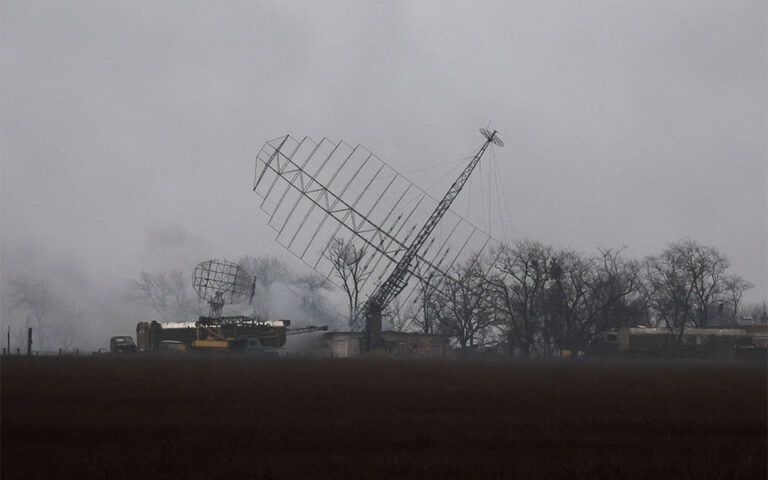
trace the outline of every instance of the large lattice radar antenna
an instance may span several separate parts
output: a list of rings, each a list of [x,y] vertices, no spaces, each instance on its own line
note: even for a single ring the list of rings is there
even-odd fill
[[[253,190],[260,198],[260,208],[269,216],[268,225],[277,232],[276,241],[325,278],[339,281],[332,248],[341,242],[365,253],[361,266],[366,277],[356,287],[366,304],[357,312],[358,318],[365,317],[368,348],[376,344],[383,311],[398,295],[404,306],[418,291],[438,289],[446,282],[460,283],[462,279],[454,275],[456,265],[476,265],[486,273],[495,265],[503,251],[499,242],[450,208],[487,149],[493,145],[504,146],[496,131],[484,128],[479,131],[484,137],[483,143],[442,198],[434,198],[363,146],[323,138],[318,142],[309,137],[297,138],[287,135],[268,140],[257,154]]]
[[[193,274],[193,287],[198,296],[210,305],[210,318],[220,318],[223,305],[240,302],[250,291],[252,282],[250,274],[241,266],[235,263],[224,260],[210,260],[199,263],[195,268]]]
[[[492,132],[484,128],[480,128],[480,133],[488,140],[492,143],[500,147],[504,147],[504,143],[499,137],[496,130]]]

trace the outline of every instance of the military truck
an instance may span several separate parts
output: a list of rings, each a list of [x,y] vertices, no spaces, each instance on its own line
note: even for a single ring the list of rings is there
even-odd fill
[[[135,353],[137,349],[136,345],[132,337],[128,336],[115,336],[110,339],[110,353]]]

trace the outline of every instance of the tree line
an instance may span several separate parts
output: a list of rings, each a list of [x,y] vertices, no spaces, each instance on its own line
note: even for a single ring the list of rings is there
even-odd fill
[[[736,325],[744,316],[757,323],[768,323],[766,303],[742,305],[742,296],[753,285],[730,271],[729,259],[717,249],[688,240],[671,244],[659,254],[639,260],[626,257],[620,249],[603,249],[590,256],[527,239],[501,246],[484,257],[475,256],[450,268],[451,280],[437,275],[411,280],[416,290],[407,302],[397,298],[385,311],[386,329],[447,335],[459,349],[502,347],[514,355],[550,356],[562,349],[583,350],[602,332],[627,326],[663,327],[682,336],[687,328]],[[332,278],[347,299],[344,315],[339,315],[331,297],[333,287],[327,279],[314,273],[296,274],[282,261],[273,257],[243,256],[237,261],[256,278],[255,307],[258,316],[268,320],[287,311],[297,320],[344,329],[359,330],[364,327],[360,310],[365,297],[359,288],[371,274],[368,268],[372,252],[342,239],[334,239],[324,253],[333,267]],[[36,326],[42,348],[68,348],[76,343],[77,333],[85,329],[83,309],[57,293],[46,280],[22,275],[8,279],[3,301],[5,317],[19,317],[25,322],[16,323],[12,333],[20,339],[27,327]],[[192,292],[191,277],[182,268],[168,271],[142,272],[132,281],[120,303],[131,306],[137,319],[167,322],[194,322],[208,307]]]
[[[560,249],[532,240],[521,240],[501,247],[484,257],[474,256],[452,268],[450,278],[435,276],[410,281],[418,282],[416,295],[406,304],[397,301],[385,312],[392,330],[442,334],[451,337],[460,349],[503,346],[510,353],[528,356],[551,356],[563,349],[582,351],[602,332],[628,326],[664,327],[682,337],[686,328],[737,325],[741,317],[751,317],[759,322],[768,323],[765,304],[742,306],[742,295],[753,285],[731,272],[728,258],[717,249],[689,240],[671,244],[660,254],[637,260],[625,257],[620,249],[600,249],[596,255],[586,256],[567,249]],[[365,251],[338,240],[330,251],[337,275],[349,297],[349,327],[359,328],[359,321],[355,274],[365,262]]]

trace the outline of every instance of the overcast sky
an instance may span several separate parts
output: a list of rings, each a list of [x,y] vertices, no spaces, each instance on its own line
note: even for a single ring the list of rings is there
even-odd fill
[[[768,167],[766,151],[766,5],[765,1],[553,2],[361,2],[40,2],[2,1],[1,224],[3,256],[28,243],[120,278],[133,278],[140,270],[215,257],[281,253],[252,190],[253,159],[264,141],[288,133],[360,143],[399,170],[411,170],[469,156],[483,142],[476,129],[492,124],[507,144],[493,153],[510,213],[505,219],[507,239],[527,237],[590,254],[600,247],[627,247],[627,254],[640,258],[686,237],[719,248],[732,259],[733,270],[756,285],[746,299],[762,300],[768,288]],[[448,177],[430,192],[439,196],[453,181]],[[421,186],[435,178],[413,176]]]

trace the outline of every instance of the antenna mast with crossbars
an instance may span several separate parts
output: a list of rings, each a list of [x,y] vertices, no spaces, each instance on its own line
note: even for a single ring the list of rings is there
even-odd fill
[[[410,272],[416,267],[411,265],[420,250],[464,186],[486,150],[491,143],[503,147],[503,141],[498,137],[496,129],[492,133],[486,129],[480,130],[486,140],[479,150],[454,182],[400,259],[388,278],[380,284],[368,299],[361,311],[366,316],[366,329],[368,349],[376,347],[381,330],[381,320],[382,310],[406,287],[411,275]]]

